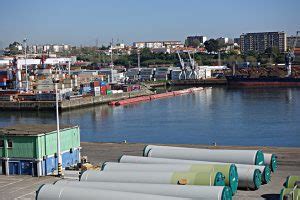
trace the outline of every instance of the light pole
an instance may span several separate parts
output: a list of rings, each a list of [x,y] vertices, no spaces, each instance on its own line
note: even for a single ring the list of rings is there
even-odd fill
[[[59,79],[54,77],[53,82],[55,85],[56,101],[56,115],[57,131],[57,159],[58,163],[57,167],[58,171],[58,177],[59,177],[63,176],[62,169],[62,160],[60,146],[60,132],[59,119],[59,115],[58,98],[59,96],[58,91],[58,87]]]
[[[137,51],[138,61],[138,73],[140,74],[140,50],[138,47]],[[138,78],[139,82],[140,80],[140,76]]]
[[[24,50],[25,56],[25,69],[26,73],[25,71],[26,81],[26,92],[28,92],[28,86],[29,88],[28,83],[28,74],[27,70],[28,72],[27,63],[27,42],[26,44],[27,40],[25,37],[23,40],[25,51]]]

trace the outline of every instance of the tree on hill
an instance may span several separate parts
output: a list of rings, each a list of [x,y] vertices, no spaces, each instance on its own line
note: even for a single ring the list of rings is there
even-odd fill
[[[19,51],[18,46],[22,45],[20,43],[15,41],[16,42],[14,42],[10,44],[9,44],[8,48],[10,56],[11,55],[15,55],[21,53],[21,51]]]
[[[185,40],[185,45],[188,47],[192,47],[196,48],[200,47],[201,43],[198,39],[195,39],[191,41],[187,40]]]
[[[219,50],[219,46],[218,41],[214,39],[211,39],[209,40],[204,43],[205,47],[205,49],[208,50],[206,51],[210,53],[213,52],[218,52]]]

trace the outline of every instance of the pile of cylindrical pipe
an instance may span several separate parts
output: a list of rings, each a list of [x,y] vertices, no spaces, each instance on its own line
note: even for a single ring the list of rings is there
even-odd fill
[[[214,171],[208,173],[204,172],[180,172],[174,171],[162,172],[152,171],[146,172],[138,171],[140,172],[132,171],[98,171],[90,170],[84,172],[81,176],[80,181],[93,182],[110,182],[133,183],[145,183],[164,184],[187,185],[194,185],[217,186],[225,186],[224,177],[222,173],[218,172],[212,172]]]
[[[150,99],[152,100],[164,98],[170,97],[174,96],[174,93],[172,92],[165,92],[167,93],[162,93],[158,94],[150,95]]]
[[[117,101],[115,104],[116,106],[129,104],[134,103],[145,101],[150,101],[150,97],[148,96],[143,96],[139,97],[136,97],[123,100]]]
[[[299,200],[300,198],[300,176],[288,176],[284,184],[283,183],[284,188],[281,190],[280,195],[280,200]]]
[[[132,156],[124,155],[119,158],[119,162],[107,162],[103,163],[101,170],[88,170],[83,172],[80,177],[80,181],[70,181],[60,180],[53,184],[47,184],[42,186],[38,189],[36,199],[40,200],[63,199],[82,199],[82,195],[87,199],[101,199],[105,200],[124,199],[158,199],[173,200],[188,199],[211,200],[231,200],[233,195],[240,189],[250,189],[255,190],[259,188],[261,184],[270,182],[271,178],[271,171],[275,171],[277,167],[277,157],[273,154],[266,154],[259,150],[244,150],[202,149],[149,145],[143,149],[143,157],[139,156]],[[297,184],[298,177],[288,177],[286,183],[286,187],[280,194],[286,195],[291,193],[291,186]],[[294,189],[293,194],[298,194]]]
[[[144,149],[143,154],[146,157],[142,157],[140,162],[139,160],[140,158],[133,159],[133,162],[142,163],[175,163],[198,164],[215,164],[215,165],[227,163],[236,165],[239,178],[239,188],[243,188],[258,189],[262,183],[266,183],[270,182],[271,178],[271,171],[275,171],[277,168],[277,160],[276,155],[272,154],[264,153],[259,150],[236,150],[214,149],[199,149],[193,148],[173,147],[167,146],[147,145]],[[126,161],[126,158],[121,158],[119,162],[130,162],[131,158]]]
[[[93,200],[99,199],[108,200],[122,199],[131,200],[141,199],[146,200],[150,199],[167,200],[183,200],[187,199],[210,200],[216,200],[218,199],[223,200],[232,199],[231,191],[228,187],[220,186],[216,186],[212,187],[208,186],[179,185],[159,184],[135,183],[104,182],[84,182],[60,180],[53,184],[48,184],[41,186],[37,192],[37,196],[36,199],[40,200],[63,199],[61,200],[72,199],[78,200],[83,198]]]
[[[197,91],[203,90],[203,88],[201,87],[199,88],[193,88],[181,90],[171,92],[167,92],[158,94],[156,94],[145,96],[136,97],[122,100],[116,101],[111,101],[109,104],[109,105],[116,106],[129,104],[136,103],[140,102],[153,100],[158,99],[170,97],[180,95],[186,94],[193,93]]]
[[[221,173],[224,177],[224,185],[229,186],[233,195],[236,191],[238,186],[238,177],[237,173],[236,166],[232,164],[217,165],[209,164],[177,164],[179,163],[172,164],[168,163],[164,164],[149,164],[127,163],[119,163],[107,162],[102,165],[102,171],[123,171],[130,172],[130,171],[147,173],[152,172],[197,172],[201,174],[202,181],[208,174],[211,180],[207,179],[200,185],[211,185],[215,186],[223,184],[223,182],[221,179]]]

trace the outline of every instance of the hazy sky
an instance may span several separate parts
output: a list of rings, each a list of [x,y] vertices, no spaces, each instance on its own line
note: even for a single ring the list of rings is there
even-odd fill
[[[13,41],[20,41],[27,36],[29,44],[56,43],[69,43],[75,45],[95,45],[97,37],[100,44],[107,44],[113,37],[115,41],[130,43],[134,41],[149,40],[179,40],[184,41],[185,37],[189,35],[204,35],[209,37],[237,37],[244,32],[277,31],[285,31],[289,34],[294,34],[296,30],[300,30],[300,0],[211,0],[207,1],[203,0],[2,0],[0,4],[0,47],[5,46]]]

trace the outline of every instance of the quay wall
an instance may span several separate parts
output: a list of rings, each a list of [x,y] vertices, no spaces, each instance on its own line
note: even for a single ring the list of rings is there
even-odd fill
[[[177,86],[210,86],[223,85],[227,85],[227,80],[225,79],[201,79],[197,80],[174,80],[169,82],[170,85]]]
[[[59,102],[59,107],[60,111],[71,109],[74,109],[79,107],[90,106],[100,104],[104,104],[113,101],[125,99],[152,94],[152,92],[148,90],[139,90],[141,91],[126,92],[118,94],[114,94],[102,96],[89,96],[81,98],[69,100],[63,100]],[[55,101],[0,101],[0,110],[55,110],[56,105]]]

